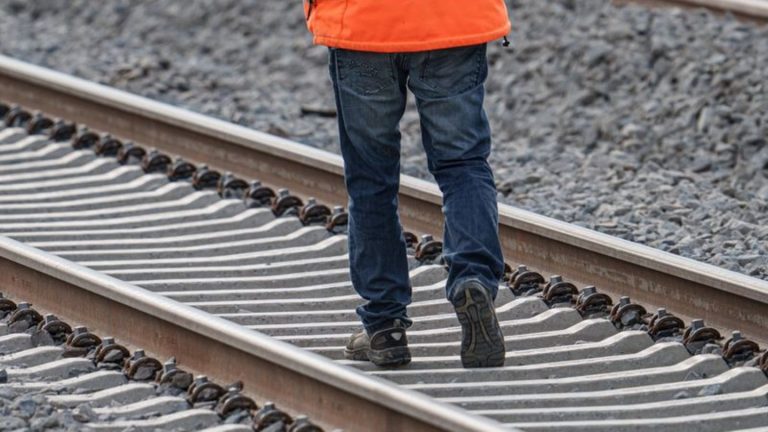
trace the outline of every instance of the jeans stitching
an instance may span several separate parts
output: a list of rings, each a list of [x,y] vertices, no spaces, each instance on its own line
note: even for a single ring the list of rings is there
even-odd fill
[[[420,75],[421,80],[426,80],[427,75],[427,71],[429,66],[430,61],[432,57],[432,51],[428,51],[424,62],[424,66],[422,70],[421,77]]]
[[[478,47],[477,54],[477,67],[475,79],[474,87],[480,84],[480,80],[482,69],[485,50],[485,47],[482,45]]]
[[[460,91],[456,91],[453,95],[461,94],[475,87],[480,84],[480,80],[482,69],[483,60],[485,57],[485,44],[480,44],[475,46],[476,68],[470,82],[466,87],[462,87]],[[440,91],[441,89],[437,86],[436,86],[427,79],[427,70],[429,66],[429,61],[433,52],[434,51],[428,51],[421,77],[421,81],[433,91]]]
[[[334,49],[333,56],[333,60],[335,72],[335,80],[338,81],[334,83],[334,86],[337,87],[338,95],[339,115],[342,116],[344,111],[343,104],[342,95],[340,86],[341,78],[341,74],[339,66],[338,55],[338,50]],[[344,126],[346,130],[346,122]]]
[[[350,53],[348,51],[341,49],[337,49],[336,54],[336,58],[337,78],[339,82],[353,82],[348,75],[344,73],[345,70],[350,68],[350,64],[356,66],[360,69],[364,69],[366,66],[370,66],[369,62],[362,60],[347,59],[347,67],[344,66],[344,60],[339,61],[338,54]],[[386,88],[386,84],[382,84],[377,88],[373,90],[369,89],[365,89],[360,86],[359,87],[352,84],[348,84],[348,87],[367,96],[374,95],[380,92]],[[389,77],[392,83],[396,83],[396,78],[394,68],[393,56],[390,54],[380,54],[385,55],[390,67],[389,70]]]

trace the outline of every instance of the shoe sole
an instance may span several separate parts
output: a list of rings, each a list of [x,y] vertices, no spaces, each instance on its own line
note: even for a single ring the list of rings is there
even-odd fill
[[[361,361],[368,361],[368,349],[349,350],[345,348],[344,352],[344,356],[346,360]]]
[[[368,355],[367,359],[377,366],[382,367],[397,367],[406,365],[411,362],[411,356],[409,348],[406,346],[400,346],[379,350],[369,350],[367,354]]]
[[[503,335],[496,316],[494,306],[486,289],[480,285],[471,283],[460,291],[454,300],[456,313],[462,328],[463,337],[461,347],[461,361],[465,368],[499,367],[504,365],[505,357],[505,348]]]

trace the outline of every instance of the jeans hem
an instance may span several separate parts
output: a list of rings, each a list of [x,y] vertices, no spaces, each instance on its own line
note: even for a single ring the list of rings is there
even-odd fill
[[[405,317],[397,317],[390,320],[386,320],[381,323],[371,326],[364,325],[366,331],[369,336],[371,336],[377,332],[385,329],[392,328],[395,320],[399,320],[406,325],[406,328],[410,328],[412,326],[412,322],[409,318]]]

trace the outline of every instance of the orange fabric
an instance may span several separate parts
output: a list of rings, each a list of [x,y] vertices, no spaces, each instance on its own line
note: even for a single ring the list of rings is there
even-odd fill
[[[354,50],[380,52],[414,52],[478,44],[501,38],[510,31],[510,24],[504,0],[304,0],[304,6],[309,28],[313,34],[315,43],[332,47]]]

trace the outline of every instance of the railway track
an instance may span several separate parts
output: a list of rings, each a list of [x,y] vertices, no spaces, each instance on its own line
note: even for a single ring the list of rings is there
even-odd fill
[[[162,363],[138,349],[133,352],[110,337],[100,337],[81,326],[72,326],[51,314],[43,315],[26,302],[16,303],[0,296],[0,406],[4,409],[0,430],[63,430],[118,431],[192,430],[210,432],[246,432],[256,430],[303,432],[318,432],[318,428],[305,417],[292,418],[271,403],[258,408],[253,400],[242,394],[242,386],[237,382],[225,387],[202,376],[194,376],[177,365],[174,358]]]
[[[504,369],[462,370],[458,360],[458,327],[442,292],[445,271],[434,258],[440,246],[428,237],[414,241],[410,250],[415,299],[410,311],[416,323],[409,334],[414,355],[412,366],[397,370],[374,370],[369,364],[340,360],[344,337],[358,325],[352,309],[358,301],[347,278],[342,209],[335,210],[335,223],[328,224],[323,203],[345,203],[339,158],[323,152],[5,58],[0,58],[0,101],[24,107],[5,114],[6,126],[0,133],[0,281],[3,291],[162,355],[177,355],[183,364],[226,380],[241,380],[259,404],[270,398],[293,412],[305,412],[325,427],[352,430],[734,430],[768,426],[766,357],[752,341],[765,342],[767,283],[504,206],[500,207],[505,258],[533,269],[510,269],[508,287],[501,289],[497,304],[509,352]],[[405,228],[422,233],[440,233],[440,199],[435,186],[404,176],[401,200]],[[90,127],[89,131],[47,124],[31,110]],[[233,171],[243,183],[212,169]]]

